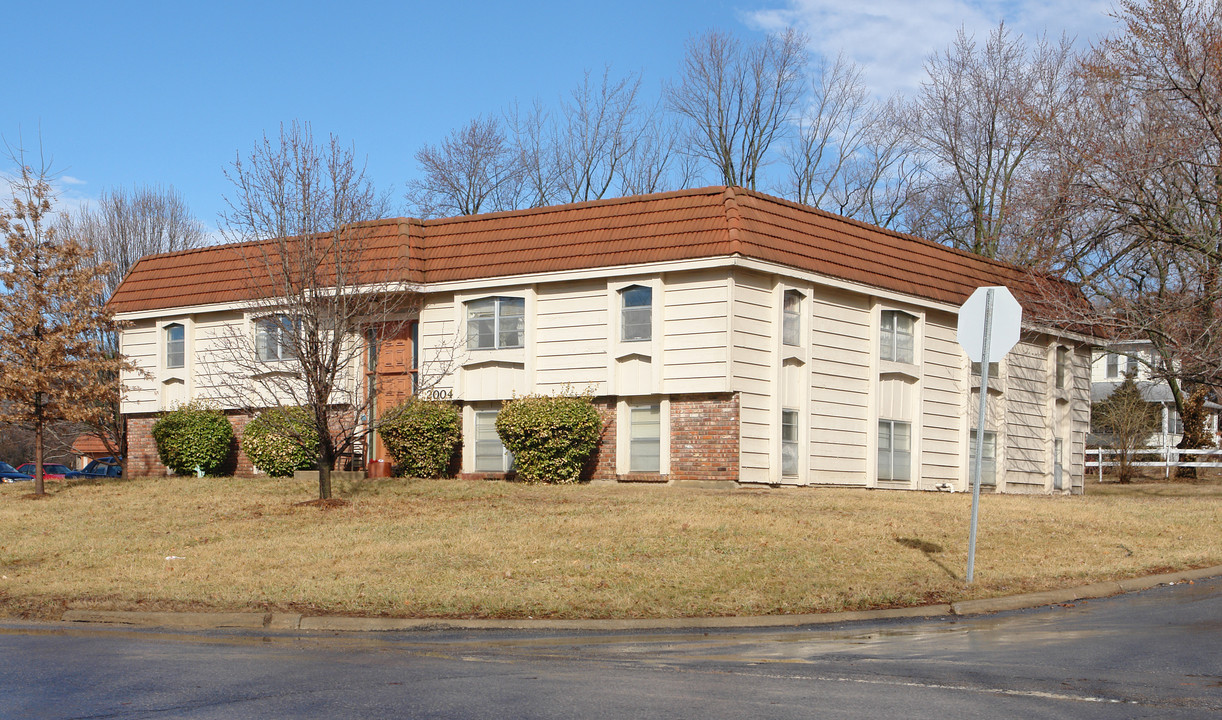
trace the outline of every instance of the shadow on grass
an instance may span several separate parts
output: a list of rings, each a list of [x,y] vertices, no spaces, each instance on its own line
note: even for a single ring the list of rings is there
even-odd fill
[[[915,538],[898,537],[894,540],[902,546],[922,552],[927,558],[944,572],[952,579],[957,580],[962,578],[949,568],[940,560],[934,556],[934,554],[943,552],[944,548],[937,544]]]

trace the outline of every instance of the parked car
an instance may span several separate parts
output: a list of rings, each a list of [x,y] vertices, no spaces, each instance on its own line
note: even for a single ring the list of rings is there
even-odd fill
[[[84,477],[97,478],[109,477],[114,478],[118,478],[122,477],[122,466],[111,458],[102,458],[91,461],[81,472]]]
[[[24,473],[18,471],[10,465],[0,461],[0,482],[6,483],[18,481],[29,481],[34,479],[33,477]]]
[[[43,463],[43,473],[44,479],[75,479],[86,477],[82,472],[74,470],[62,464],[56,463]],[[35,464],[31,462],[27,462],[17,468],[17,471],[34,477],[36,476],[36,472]]]

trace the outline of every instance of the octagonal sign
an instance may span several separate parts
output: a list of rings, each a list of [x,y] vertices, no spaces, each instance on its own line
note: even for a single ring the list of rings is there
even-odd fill
[[[1019,340],[1022,312],[1021,306],[1008,289],[1003,286],[977,288],[960,309],[957,330],[957,340],[972,361],[990,363],[1000,361]],[[987,359],[982,358],[986,324],[989,329],[989,355]],[[991,323],[986,316],[986,307],[989,293],[992,293],[992,312]]]

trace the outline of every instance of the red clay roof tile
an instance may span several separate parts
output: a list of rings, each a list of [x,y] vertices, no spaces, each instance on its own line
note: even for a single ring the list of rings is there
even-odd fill
[[[424,284],[735,255],[769,261],[853,282],[952,304],[961,304],[978,285],[1007,284],[1025,305],[1037,306],[1043,285],[1022,269],[752,191],[721,186],[517,211],[432,220],[394,218],[355,225],[360,282],[410,281]],[[133,267],[108,304],[116,313],[164,309],[249,299],[272,292],[269,283],[257,279],[265,257],[277,261],[276,244],[269,241],[204,248],[143,258]],[[1052,285],[1072,294],[1072,286],[1057,282]]]

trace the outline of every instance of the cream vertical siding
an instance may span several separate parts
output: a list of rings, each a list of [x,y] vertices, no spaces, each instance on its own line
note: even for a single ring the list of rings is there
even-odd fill
[[[536,304],[537,311],[535,340],[536,360],[535,388],[540,392],[549,393],[571,388],[575,393],[591,390],[597,395],[607,394],[607,358],[609,351],[608,287],[604,280],[576,283],[559,283],[539,286]]]
[[[235,360],[253,352],[253,339],[246,336],[248,330],[243,313],[237,311],[200,314],[195,325],[195,348],[194,397],[222,401],[222,406],[232,410],[234,401],[243,389],[235,386],[244,374]]]
[[[779,273],[723,267],[628,276],[569,278],[497,289],[427,293],[418,320],[420,378],[430,395],[491,408],[516,394],[571,390],[619,399],[621,415],[626,398],[656,397],[666,404],[675,395],[734,392],[738,397],[740,482],[873,486],[878,418],[912,423],[913,481],[883,485],[927,489],[945,483],[968,490],[969,434],[978,407],[969,364],[956,339],[957,316],[945,308],[898,302]],[[998,434],[998,487],[1008,492],[1044,492],[1052,490],[1052,448],[1060,417],[1065,417],[1065,470],[1076,491],[1081,491],[1089,413],[1091,358],[1089,346],[1028,332],[1005,360],[989,398],[991,430]],[[133,321],[122,333],[123,351],[144,373],[125,373],[124,413],[158,412],[174,397],[233,398],[232,378],[243,376],[231,359],[235,334],[249,344],[247,315],[240,310],[177,315],[175,310],[158,319]],[[464,301],[493,296],[524,297],[525,333],[523,347],[470,352],[466,347]],[[901,310],[917,315],[916,364],[883,363],[877,347],[879,308]],[[625,343],[620,337],[620,291],[633,283],[653,288],[653,338]],[[178,372],[163,369],[162,326],[180,317],[189,334],[187,367]],[[799,475],[781,477],[781,408],[799,410]],[[781,339],[782,303],[787,288],[803,293],[801,346],[784,346]],[[1052,360],[1057,343],[1074,347],[1071,388],[1055,390]],[[357,387],[363,369],[356,366],[344,386]]]
[[[455,396],[468,401],[497,401],[534,392],[534,372],[537,347],[537,307],[535,287],[530,284],[491,291],[468,293],[455,297],[452,319],[458,329],[457,341],[463,349],[461,363],[456,372]],[[519,348],[490,349],[476,350],[466,348],[466,302],[489,297],[511,297],[523,299],[524,313],[523,346]]]
[[[1091,386],[1090,376],[1091,348],[1086,345],[1078,345],[1071,355],[1073,363],[1073,382],[1070,395],[1071,431],[1069,454],[1069,461],[1066,468],[1070,474],[1073,492],[1081,494],[1084,490],[1086,437],[1090,428]]]
[[[870,410],[873,357],[870,300],[867,296],[824,287],[816,287],[812,295],[812,343],[810,367],[811,397],[810,473],[812,482],[866,486],[870,463],[867,454],[874,431],[870,426]]]
[[[447,393],[453,393],[457,368],[464,362],[466,357],[465,338],[460,337],[453,294],[426,295],[419,314],[417,331],[418,343],[418,375],[422,388],[435,391],[443,396]]]
[[[121,342],[122,353],[138,368],[136,372],[124,372],[121,377],[121,381],[128,389],[123,395],[121,409],[123,413],[144,413],[159,410],[159,381],[157,377],[159,366],[159,337],[155,320],[141,320],[130,324],[122,331]]]
[[[925,335],[923,355],[923,399],[920,416],[923,429],[919,471],[919,488],[930,489],[937,484],[948,483],[958,485],[960,470],[962,410],[966,387],[965,375],[971,368],[957,340],[957,316],[946,313],[929,312],[924,323]]]
[[[1006,357],[1004,394],[1006,399],[1005,418],[1005,490],[1012,492],[1042,492],[1051,488],[1049,441],[1053,418],[1049,417],[1047,401],[1050,381],[1053,377],[1048,364],[1049,347],[1047,337],[1024,337]]]
[[[740,434],[740,480],[747,482],[768,482],[772,447],[771,410],[772,381],[774,354],[771,349],[773,344],[773,317],[777,314],[773,304],[772,279],[768,276],[752,273],[740,273],[735,276],[734,291],[734,313],[731,323],[733,338],[731,372],[732,387],[739,392]]]
[[[664,278],[663,287],[664,302],[662,377],[664,394],[703,393],[727,390],[729,373],[729,333],[727,319],[729,315],[728,276],[724,270],[672,274]]]

